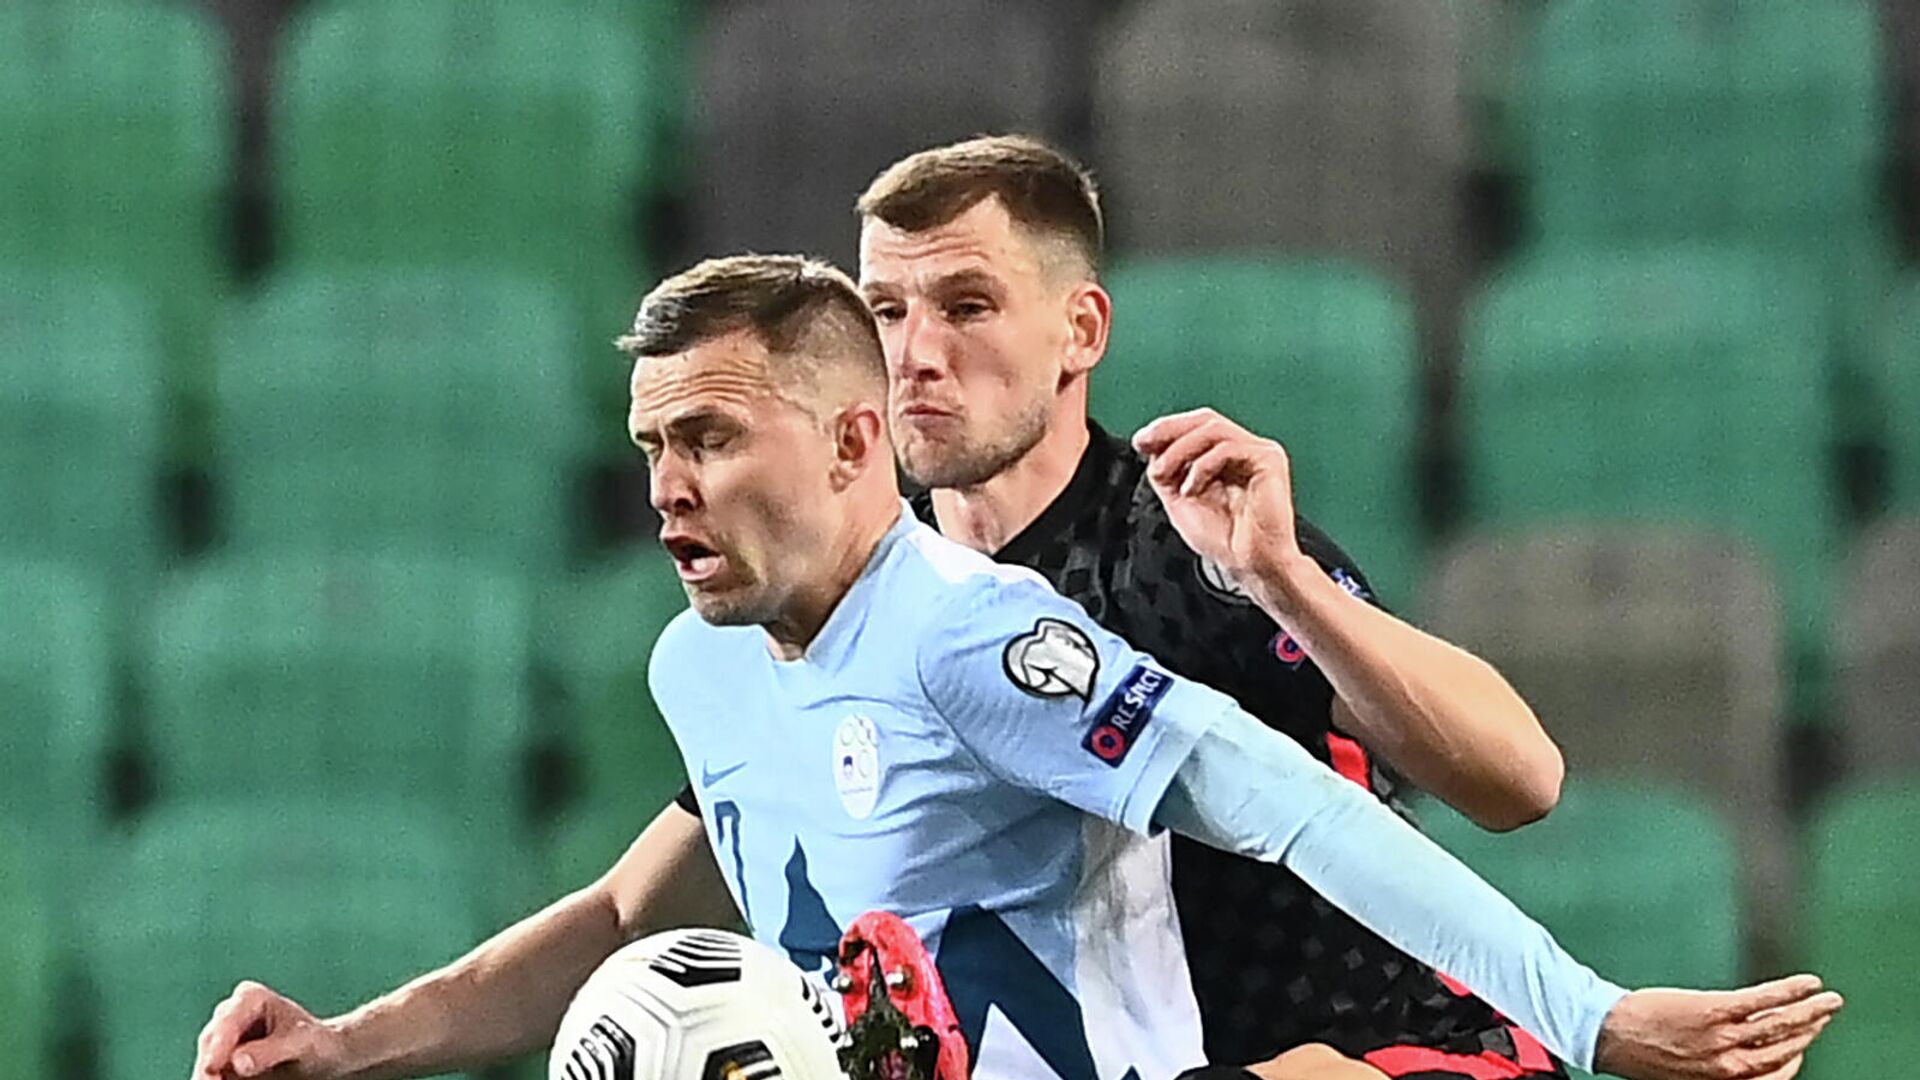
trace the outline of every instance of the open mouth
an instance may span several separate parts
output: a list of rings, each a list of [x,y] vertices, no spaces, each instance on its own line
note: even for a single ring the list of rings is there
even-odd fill
[[[715,575],[722,566],[724,558],[718,551],[691,538],[682,536],[663,537],[663,545],[674,560],[678,574],[685,582],[696,582],[708,579]]]

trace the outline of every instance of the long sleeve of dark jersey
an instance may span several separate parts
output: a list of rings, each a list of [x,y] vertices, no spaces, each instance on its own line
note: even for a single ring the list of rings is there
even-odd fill
[[[1154,817],[1155,823],[1227,851],[1285,865],[1315,890],[1402,951],[1456,978],[1535,1035],[1561,1058],[1590,1069],[1603,1020],[1625,993],[1567,954],[1548,932],[1487,883],[1364,791],[1315,761],[1296,744],[1235,709],[1205,733],[1177,773]]]

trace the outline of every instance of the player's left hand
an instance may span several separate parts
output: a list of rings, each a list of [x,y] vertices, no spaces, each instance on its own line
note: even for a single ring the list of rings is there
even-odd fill
[[[1196,553],[1212,562],[1243,585],[1251,586],[1300,562],[1288,454],[1278,442],[1255,435],[1210,408],[1163,416],[1135,434],[1132,445],[1148,459],[1148,477],[1179,534]]]
[[[1622,999],[1605,1018],[1596,1053],[1596,1070],[1634,1080],[1787,1080],[1799,1073],[1806,1050],[1844,1003],[1839,994],[1824,990],[1817,976],[1799,975],[1736,991],[1639,990]]]

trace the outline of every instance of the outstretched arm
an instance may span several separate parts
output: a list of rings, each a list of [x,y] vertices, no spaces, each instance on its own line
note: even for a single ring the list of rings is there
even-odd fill
[[[648,933],[681,925],[725,922],[737,917],[697,817],[669,804],[603,878],[511,926],[450,965],[427,974],[343,1016],[321,1020],[291,1000],[257,983],[243,982],[216,1010],[200,1037],[194,1080],[271,1075],[299,1080],[373,1080],[459,1071],[504,1061],[549,1043],[569,1002],[595,968],[621,946]]]
[[[1821,993],[1818,979],[1804,977],[1730,994],[1656,990],[1629,994],[1570,957],[1546,931],[1492,887],[1365,792],[1335,775],[1286,738],[1235,709],[1207,730],[1177,774],[1156,815],[1155,822],[1217,847],[1288,866],[1319,893],[1413,957],[1453,976],[1542,1040],[1558,1056],[1584,1068],[1599,1068],[1638,1080],[1785,1076],[1840,1003],[1838,995]]]

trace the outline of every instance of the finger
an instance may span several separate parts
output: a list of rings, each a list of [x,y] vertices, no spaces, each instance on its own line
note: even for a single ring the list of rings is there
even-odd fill
[[[1789,1080],[1798,1075],[1804,1064],[1804,1056],[1796,1056],[1776,1070],[1755,1078],[1753,1080]]]
[[[1808,1028],[1830,1018],[1844,1005],[1844,999],[1837,992],[1825,991],[1802,1001],[1770,1009],[1737,1025],[1736,1034],[1742,1045],[1765,1045],[1791,1037]]]
[[[217,1009],[203,1036],[201,1063],[206,1073],[216,1075],[229,1066],[232,1053],[244,1034],[260,1017],[264,1010],[264,1002],[258,994],[245,989],[237,989],[233,995]]]
[[[260,1076],[282,1065],[296,1060],[300,1056],[299,1034],[298,1030],[280,1033],[247,1043],[235,1053],[232,1066],[234,1072],[243,1079]]]
[[[1716,1018],[1726,1020],[1744,1020],[1760,1012],[1781,1007],[1811,997],[1820,992],[1823,984],[1817,975],[1801,974],[1776,980],[1737,991],[1727,992],[1724,1000],[1714,1011]]]
[[[1151,457],[1148,469],[1150,477],[1154,482],[1176,487],[1191,463],[1216,445],[1246,445],[1240,440],[1234,439],[1230,432],[1230,426],[1221,421],[1208,423],[1184,433]]]
[[[1218,443],[1201,454],[1187,469],[1179,489],[1181,495],[1191,495],[1204,489],[1236,466],[1245,464],[1249,458],[1246,448],[1234,443]]]
[[[1148,456],[1156,455],[1175,439],[1211,420],[1219,417],[1218,413],[1208,407],[1164,416],[1152,421],[1138,431],[1132,439],[1132,444],[1137,451]]]
[[[1802,1056],[1830,1021],[1822,1020],[1813,1026],[1785,1039],[1766,1045],[1748,1048],[1740,1052],[1748,1065],[1745,1075],[1758,1076],[1776,1070],[1795,1058]]]

